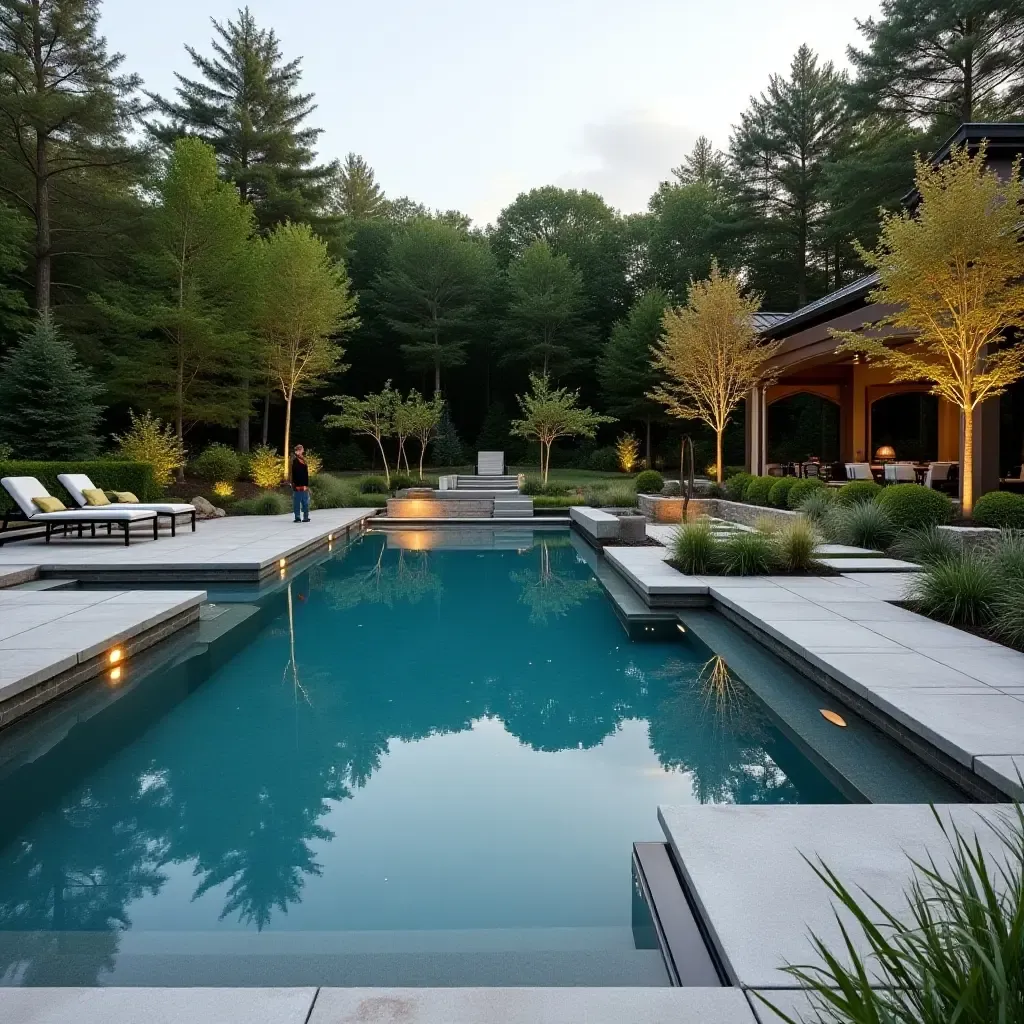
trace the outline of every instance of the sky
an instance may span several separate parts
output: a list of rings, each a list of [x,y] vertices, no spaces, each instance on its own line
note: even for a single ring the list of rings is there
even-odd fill
[[[752,95],[764,90],[772,73],[786,72],[796,48],[805,41],[825,59],[845,67],[845,46],[860,41],[854,21],[877,14],[878,0],[373,0],[252,0],[249,5],[259,24],[275,29],[285,58],[302,57],[304,90],[315,93],[318,106],[310,120],[324,131],[318,146],[322,160],[340,159],[353,150],[368,159],[388,196],[406,195],[433,208],[462,210],[483,226],[520,193],[545,184],[595,190],[622,212],[642,211],[659,181],[667,179],[701,133],[725,149],[731,128]],[[147,89],[167,95],[174,87],[174,72],[192,73],[184,44],[209,54],[213,19],[234,18],[239,0],[103,0],[101,26],[111,49],[125,54],[125,69],[142,75]]]

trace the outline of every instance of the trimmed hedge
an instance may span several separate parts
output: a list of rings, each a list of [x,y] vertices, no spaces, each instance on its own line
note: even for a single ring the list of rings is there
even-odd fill
[[[973,518],[978,525],[1002,529],[1024,529],[1024,495],[1005,491],[991,491],[978,498],[974,506]]]
[[[876,499],[883,489],[876,481],[863,480],[849,481],[838,489],[836,499],[840,505],[849,506],[862,502],[872,501]]]
[[[211,483],[220,482],[234,483],[242,474],[243,468],[239,454],[225,444],[215,443],[210,445],[198,456],[190,464],[191,473]],[[247,473],[252,469],[247,459],[245,468]]]
[[[742,471],[727,478],[724,487],[725,493],[728,500],[739,502],[743,500],[746,488],[755,477],[748,472]]]
[[[743,499],[747,503],[760,506],[767,506],[769,493],[779,478],[765,476],[753,478],[745,489]]]
[[[83,461],[25,461],[13,460],[0,463],[0,477],[28,476],[37,478],[50,494],[61,499],[70,508],[77,507],[57,479],[58,474],[69,473],[79,473],[88,475],[97,488],[106,490],[131,491],[142,501],[152,501],[160,497],[162,491],[156,484],[151,464],[111,459]],[[0,487],[0,511],[5,511],[16,506],[5,490]]]
[[[803,502],[810,494],[827,488],[826,484],[818,478],[799,479],[790,489],[787,497],[789,510],[798,510]]]
[[[790,491],[800,482],[798,478],[789,476],[778,478],[771,488],[768,494],[768,502],[772,507],[780,509],[786,509],[789,507],[788,500]]]
[[[661,493],[664,487],[664,479],[661,473],[655,470],[645,470],[636,476],[635,485],[637,493],[650,494],[657,495]]]
[[[947,495],[922,485],[907,483],[893,485],[883,488],[875,499],[875,503],[886,512],[889,518],[898,529],[916,529],[947,524],[953,517],[953,502]]]

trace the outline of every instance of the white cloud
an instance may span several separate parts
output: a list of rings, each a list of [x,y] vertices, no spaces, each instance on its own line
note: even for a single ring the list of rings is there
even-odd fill
[[[565,187],[589,189],[603,195],[609,204],[627,213],[646,210],[648,200],[660,182],[669,178],[671,168],[680,164],[700,133],[689,126],[672,121],[652,110],[633,110],[619,113],[601,122],[584,124],[579,152],[586,166],[563,175],[558,183]]]

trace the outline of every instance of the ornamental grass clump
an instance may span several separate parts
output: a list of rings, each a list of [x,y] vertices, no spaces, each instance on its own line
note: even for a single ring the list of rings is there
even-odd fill
[[[958,626],[987,627],[995,617],[1003,590],[995,559],[983,552],[965,550],[928,566],[913,577],[908,595],[919,610],[930,617]]]
[[[1024,811],[1018,803],[994,821],[982,824],[995,835],[999,849],[995,854],[986,853],[977,834],[969,835],[932,808],[949,848],[945,855],[930,854],[927,861],[909,861],[914,871],[902,909],[890,909],[868,893],[852,892],[824,862],[809,864],[837,902],[853,918],[837,917],[843,948],[834,950],[815,934],[810,939],[820,963],[781,968],[810,992],[815,1021],[839,1024],[1024,1024]],[[800,1023],[773,1007],[786,1024]],[[771,1007],[770,996],[761,1000]]]
[[[720,542],[717,547],[718,563],[722,572],[727,575],[769,575],[778,567],[778,559],[773,538],[757,532],[744,532],[735,534]]]
[[[272,490],[256,498],[239,500],[233,504],[232,509],[233,514],[250,515],[282,515],[292,510],[292,502],[285,496]]]
[[[351,507],[359,507],[354,488],[342,479],[329,474],[322,473],[311,479],[310,488],[314,508],[321,509]]]
[[[875,502],[858,502],[852,505],[836,505],[829,515],[826,526],[826,532],[830,538],[840,543],[865,548],[871,550],[884,550],[894,541],[897,532],[896,528],[886,512]]]
[[[899,558],[922,565],[931,565],[953,557],[959,552],[960,547],[957,541],[947,532],[940,531],[936,526],[927,526],[920,529],[905,531],[898,536],[892,547],[892,554]]]
[[[814,555],[818,540],[814,529],[810,522],[803,518],[797,518],[775,530],[772,536],[777,560],[782,568],[790,572],[809,572],[819,567]]]
[[[672,560],[683,572],[692,575],[705,575],[715,571],[716,552],[717,544],[709,521],[705,517],[682,525],[676,530],[671,540]]]
[[[807,493],[796,509],[809,521],[820,528],[830,514],[835,500],[833,492],[829,489],[823,487],[813,489]],[[789,500],[792,500],[792,492]]]

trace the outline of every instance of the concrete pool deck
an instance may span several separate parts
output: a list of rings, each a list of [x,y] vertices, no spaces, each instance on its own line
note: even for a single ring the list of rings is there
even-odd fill
[[[604,556],[651,608],[714,606],[822,683],[840,687],[841,693],[876,710],[885,721],[895,723],[894,735],[918,753],[936,750],[954,776],[969,784],[973,777],[1010,798],[1024,798],[1017,774],[1024,763],[1024,654],[962,630],[929,619],[892,603],[904,599],[911,576],[900,572],[845,572],[838,576],[696,577],[682,574],[667,564],[665,547],[605,547]],[[850,558],[851,569],[862,560]]]
[[[378,512],[370,507],[314,511],[311,523],[295,524],[290,513],[282,516],[228,517],[197,522],[197,531],[181,530],[173,538],[165,533],[156,541],[139,538],[126,548],[115,538],[54,538],[48,546],[41,540],[28,540],[0,546],[0,586],[15,585],[3,580],[5,573],[16,581],[27,572],[30,577],[66,577],[92,581],[135,582],[256,582],[277,572],[282,557],[288,564],[327,545],[332,534],[336,541]]]

